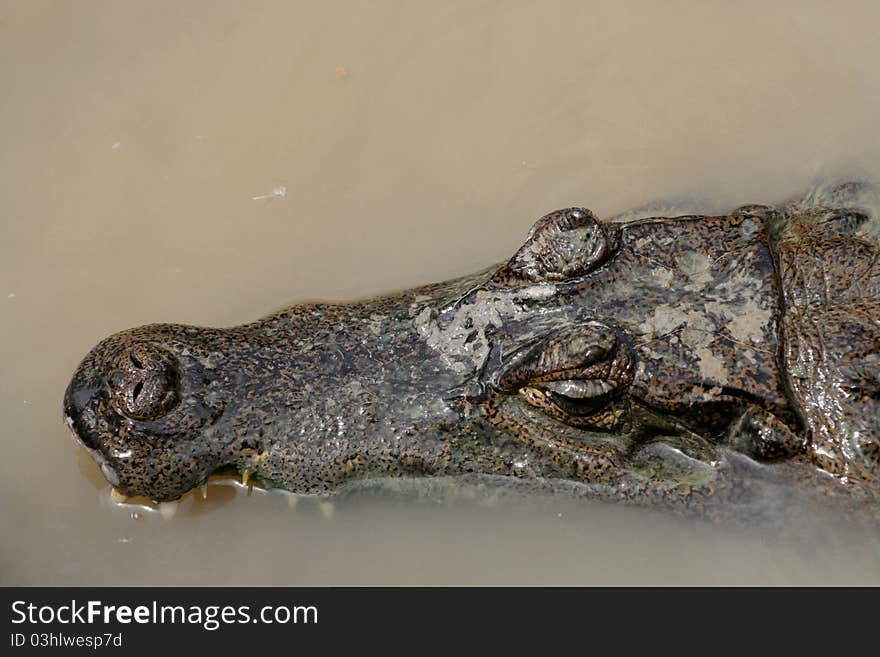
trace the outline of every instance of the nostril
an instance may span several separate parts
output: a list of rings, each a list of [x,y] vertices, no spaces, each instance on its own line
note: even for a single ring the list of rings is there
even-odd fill
[[[155,420],[165,415],[175,407],[180,400],[180,377],[177,360],[173,353],[158,345],[146,343],[147,344],[129,345],[119,352],[114,373],[110,376],[111,404],[126,417],[137,420]]]
[[[144,384],[143,381],[139,381],[134,387],[132,394],[132,399],[135,404],[143,389]]]
[[[147,376],[131,383],[129,387],[118,391],[115,397],[115,402],[125,415],[133,419],[144,420],[154,420],[164,415],[174,407],[179,400],[176,379],[166,373],[150,372]]]
[[[144,365],[142,361],[136,353],[135,349],[129,350],[129,357],[132,363],[135,367],[139,369],[143,369]]]

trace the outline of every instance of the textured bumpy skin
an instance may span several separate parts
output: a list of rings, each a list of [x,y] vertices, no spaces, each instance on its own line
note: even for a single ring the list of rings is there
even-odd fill
[[[121,332],[100,342],[79,365],[65,394],[64,413],[75,435],[99,463],[107,479],[123,493],[169,501],[204,483],[211,473],[229,467],[292,493],[332,493],[348,482],[373,478],[461,476],[519,483],[524,489],[570,491],[587,496],[698,511],[736,502],[767,481],[876,508],[880,475],[880,266],[867,211],[856,208],[871,189],[849,183],[780,207],[748,206],[722,216],[630,217],[625,221],[601,221],[584,208],[561,209],[540,219],[511,261],[472,276],[350,304],[299,304],[247,325],[224,329],[156,324]]]

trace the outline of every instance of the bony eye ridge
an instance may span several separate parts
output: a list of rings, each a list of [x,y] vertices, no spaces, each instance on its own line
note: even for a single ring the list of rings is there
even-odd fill
[[[505,265],[498,270],[492,280],[495,284],[510,285],[519,285],[527,283],[561,283],[579,278],[594,270],[606,262],[619,245],[620,229],[615,225],[598,220],[592,212],[585,208],[567,208],[547,214],[537,221],[529,233],[526,242]]]

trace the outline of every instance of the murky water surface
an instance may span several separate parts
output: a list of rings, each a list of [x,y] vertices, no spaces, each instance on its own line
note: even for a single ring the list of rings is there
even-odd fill
[[[61,420],[61,395],[77,362],[100,338],[124,328],[155,321],[227,326],[251,320],[291,300],[352,298],[463,274],[509,257],[535,218],[553,208],[583,203],[602,217],[662,198],[701,198],[711,207],[777,201],[803,190],[818,176],[879,178],[880,10],[873,2],[557,2],[527,3],[55,2],[0,2],[0,431],[0,584],[395,584],[880,583],[880,540],[876,534],[842,527],[827,517],[808,518],[796,531],[716,527],[641,511],[568,500],[486,500],[406,503],[386,495],[350,494],[332,509],[307,499],[293,508],[284,495],[213,484],[206,501],[190,496],[175,518],[113,503],[98,470],[74,444]]]

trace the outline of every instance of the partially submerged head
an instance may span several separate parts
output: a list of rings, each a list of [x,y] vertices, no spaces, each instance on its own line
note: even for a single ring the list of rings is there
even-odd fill
[[[295,492],[328,492],[350,477],[378,474],[453,474],[460,472],[578,476],[579,470],[559,470],[553,450],[559,449],[578,461],[580,448],[605,435],[614,449],[627,454],[626,441],[653,435],[680,435],[700,452],[744,404],[786,409],[776,358],[777,295],[766,237],[760,218],[747,215],[644,220],[621,224],[600,221],[584,208],[570,208],[542,217],[512,259],[488,274],[356,303],[301,305],[240,328],[206,329],[173,325],[152,325],[119,333],[98,344],[79,365],[65,395],[64,411],[72,430],[100,465],[107,479],[124,493],[168,501],[203,483],[218,467],[261,468],[265,479]]]

